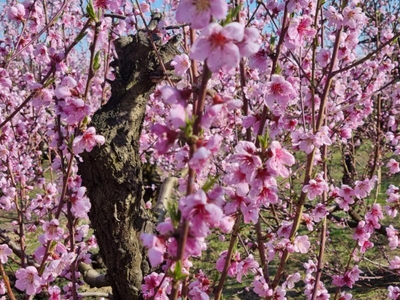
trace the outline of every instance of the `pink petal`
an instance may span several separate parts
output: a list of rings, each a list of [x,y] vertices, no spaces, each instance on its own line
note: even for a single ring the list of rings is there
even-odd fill
[[[216,18],[217,19],[224,19],[226,16],[228,9],[227,2],[224,0],[211,0],[210,3],[211,12],[212,16]]]

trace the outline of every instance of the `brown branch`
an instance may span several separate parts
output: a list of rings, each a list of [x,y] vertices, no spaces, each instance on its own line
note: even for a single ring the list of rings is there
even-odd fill
[[[96,299],[105,298],[110,299],[114,299],[112,294],[103,292],[82,292],[84,293],[79,293],[79,296],[84,298],[87,297],[95,297]]]
[[[0,261],[0,274],[3,279],[4,284],[6,288],[7,292],[8,295],[11,300],[16,300],[16,299],[13,293],[8,276],[7,275],[5,272],[4,268],[2,263]]]
[[[106,274],[102,274],[95,270],[91,265],[82,262],[78,264],[78,269],[81,274],[82,274],[84,282],[88,284],[90,287],[94,287],[98,288],[110,286],[112,285],[111,278]]]
[[[163,182],[160,188],[160,190],[155,207],[154,206],[153,211],[157,216],[162,216],[165,211],[165,205],[171,197],[172,192],[174,187],[175,187],[178,182],[178,178],[174,177],[167,177]]]

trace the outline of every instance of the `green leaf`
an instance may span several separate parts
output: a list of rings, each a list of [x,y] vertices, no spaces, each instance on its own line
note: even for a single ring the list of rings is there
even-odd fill
[[[282,73],[282,69],[280,64],[278,63],[280,62],[277,62],[274,74],[276,74],[281,75]]]
[[[183,280],[189,275],[182,272],[182,262],[180,260],[175,263],[175,268],[173,272],[170,272],[170,274],[174,281],[178,281]]]
[[[90,19],[96,22],[97,22],[97,19],[95,11],[92,0],[89,0],[88,5],[86,9],[86,13],[87,13]]]
[[[73,147],[73,143],[75,136],[74,134],[70,134],[72,135],[70,136],[68,141],[67,142],[67,146],[68,148],[72,153],[73,149],[72,151]]]
[[[269,41],[270,45],[275,45],[276,40],[276,36],[272,35],[271,36]]]
[[[193,136],[193,127],[195,122],[196,116],[192,116],[192,118],[186,118],[185,123],[185,125],[181,127],[181,131],[182,130],[184,134],[183,138],[187,141]]]
[[[176,202],[171,202],[166,203],[166,208],[169,215],[171,219],[172,225],[173,223],[174,228],[177,228],[179,225],[181,217],[180,211],[178,210],[178,206]]]
[[[219,177],[220,176],[215,176],[208,178],[205,184],[203,185],[202,190],[206,193],[214,186],[217,181]]]
[[[230,23],[236,18],[240,11],[242,7],[242,3],[237,6],[229,11],[226,18],[221,24],[223,26],[224,26]]]
[[[101,54],[99,50],[95,55],[94,58],[93,65],[93,69],[95,72],[100,69],[101,63],[101,58],[100,54]]]
[[[258,138],[262,152],[263,152],[268,148],[269,136],[267,130],[263,136],[259,135]]]
[[[90,119],[88,119],[90,118],[86,115],[82,121],[81,124],[81,128],[85,128],[88,124]]]
[[[76,43],[79,43],[87,34],[87,32],[85,31],[83,32],[81,32],[76,38]]]
[[[55,77],[51,77],[42,85],[45,87],[46,87],[52,84],[56,81]]]

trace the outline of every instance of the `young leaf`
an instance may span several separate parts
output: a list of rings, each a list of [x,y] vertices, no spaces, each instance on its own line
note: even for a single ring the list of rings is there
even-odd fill
[[[92,0],[89,0],[86,10],[87,15],[88,13],[89,18],[95,22],[97,22],[97,19],[95,11]]]
[[[93,69],[95,73],[100,68],[101,64],[101,60],[100,51],[99,51],[95,54],[93,64]]]

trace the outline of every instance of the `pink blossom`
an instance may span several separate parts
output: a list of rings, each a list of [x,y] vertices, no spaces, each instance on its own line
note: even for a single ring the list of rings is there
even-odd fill
[[[237,269],[237,277],[236,277],[238,282],[242,282],[242,278],[243,276],[248,274],[249,272],[255,274],[259,266],[258,262],[254,259],[253,255],[250,254],[247,258],[239,262],[236,269]]]
[[[391,225],[386,228],[386,233],[388,238],[389,244],[390,249],[393,250],[397,248],[399,243],[399,234],[397,230]]]
[[[227,2],[223,0],[199,0],[195,1],[187,0],[181,0],[177,9],[176,14],[176,20],[180,23],[191,23],[191,27],[195,29],[200,29],[206,26],[210,22],[211,16],[217,19],[221,19],[225,18],[228,9]]]
[[[149,260],[152,267],[154,267],[160,264],[164,261],[164,254],[166,251],[165,241],[161,239],[160,239],[152,234],[142,233],[140,237],[141,241],[142,241],[143,245],[149,249],[148,254]]]
[[[50,262],[46,268],[43,274],[43,279],[47,280],[48,281],[52,281],[68,268],[73,262],[76,258],[76,254],[72,253],[64,253],[68,250],[64,249],[62,250],[65,251],[60,258],[55,259]]]
[[[207,65],[212,72],[215,72],[222,68],[227,69],[235,68],[239,64],[240,58],[240,52],[236,43],[242,41],[244,36],[244,28],[242,24],[233,21],[224,27],[216,23],[212,23],[203,29],[200,36],[193,45],[190,52],[190,58],[200,60],[202,61],[207,59]]]
[[[250,197],[255,199],[255,202],[257,206],[263,205],[267,207],[271,204],[277,204],[281,202],[278,196],[278,191],[277,184],[273,177],[268,180],[260,180],[256,177],[251,187],[251,190],[249,194]],[[259,168],[257,174],[261,173]]]
[[[15,274],[17,279],[17,280],[15,284],[16,288],[17,288],[22,291],[25,291],[27,295],[34,295],[40,286],[41,284],[41,280],[38,274],[38,272],[36,268],[32,266],[27,266],[29,267],[18,269]]]
[[[395,174],[399,172],[400,172],[400,163],[398,162],[394,159],[390,159],[386,166],[388,168],[389,168],[390,173]]]
[[[308,300],[311,300],[314,292],[314,285],[315,287],[314,281],[314,277],[313,277],[309,274],[307,274],[306,277],[309,278],[305,281],[307,282],[304,293],[306,296]],[[317,293],[316,291],[317,299],[320,300],[326,300],[330,299],[330,296],[322,281],[319,281],[317,288]]]
[[[44,232],[45,230],[45,238],[47,241],[54,240],[59,240],[62,236],[64,232],[64,231],[60,226],[59,228],[59,223],[58,219],[53,219],[49,222],[44,222],[43,227]]]
[[[175,74],[179,76],[183,76],[190,67],[191,64],[189,58],[186,54],[181,54],[175,56],[171,63],[171,65],[172,67],[173,65]]]
[[[57,286],[52,286],[48,288],[49,298],[49,300],[61,300],[61,289]]]
[[[329,27],[330,26],[335,25],[338,27],[342,25],[343,20],[343,16],[332,6],[328,6],[327,10],[325,12],[325,17],[327,18]]]
[[[179,103],[183,105],[191,94],[191,90],[189,89],[180,90],[170,86],[166,85],[162,87],[159,90],[165,103],[172,104],[170,105]]]
[[[150,12],[150,6],[149,4],[145,2],[142,2],[138,5],[140,5],[140,8],[143,13]]]
[[[197,286],[195,286],[189,291],[190,299],[197,300],[209,300],[210,298],[207,294],[207,293],[203,291]]]
[[[382,226],[379,223],[380,220],[383,219],[383,215],[381,206],[379,204],[375,203],[372,207],[370,211],[369,210],[365,216],[365,219],[368,225],[373,227],[374,229],[378,229]]]
[[[11,80],[7,71],[6,69],[0,68],[0,86],[4,88],[11,88],[12,86],[12,80]]]
[[[323,175],[319,173],[315,179],[311,179],[307,185],[303,186],[302,192],[307,193],[308,193],[307,196],[309,200],[312,200],[318,196],[322,195],[324,193],[322,192],[327,192],[329,191],[329,187],[325,180],[323,179]]]
[[[353,239],[358,240],[365,240],[370,238],[370,233],[367,226],[366,225],[365,221],[360,221],[354,231],[353,235]]]
[[[9,256],[13,253],[12,251],[7,244],[1,244],[0,247],[0,261],[3,265],[4,264],[8,261],[8,256]]]
[[[209,289],[211,281],[209,280],[202,270],[198,270],[200,271],[196,274],[195,275],[195,280],[190,283],[189,285],[189,289],[191,290],[197,288],[199,289],[194,292],[194,293],[198,295],[199,294],[198,290],[205,292],[207,292]],[[188,295],[192,295],[190,291]],[[205,297],[205,295],[200,294],[200,295]]]
[[[111,0],[95,0],[93,1],[94,7],[98,8],[107,9],[108,7],[108,2]]]
[[[293,244],[293,250],[296,252],[303,253],[307,253],[309,248],[311,244],[309,240],[308,241],[308,236],[298,236],[294,239]]]
[[[252,27],[246,27],[244,30],[244,35],[243,40],[238,43],[237,44],[241,57],[248,57],[256,53],[259,49],[260,44],[259,46],[258,40],[260,37],[259,32],[256,28]]]
[[[151,127],[151,131],[157,135],[158,137],[155,147],[155,148],[159,154],[164,154],[174,145],[175,141],[178,137],[179,133],[169,128],[168,126],[157,123]]]
[[[228,270],[228,276],[232,277],[236,276],[237,272],[237,268],[238,264],[240,261],[240,253],[236,253],[232,255],[232,256]],[[228,251],[226,250],[222,252],[221,252],[218,259],[216,263],[216,269],[220,272],[222,272],[225,264]]]
[[[51,62],[50,58],[48,54],[48,50],[46,46],[42,44],[38,44],[34,52],[35,58],[39,63],[43,63],[48,64]]]
[[[302,218],[302,220],[305,224],[308,230],[311,231],[313,230],[314,223],[309,214],[303,213]]]
[[[168,299],[167,293],[169,293],[171,289],[170,282],[171,279],[163,273],[158,274],[154,272],[151,273],[144,278],[144,283],[141,288],[142,289],[143,297],[146,299],[169,300]],[[157,288],[157,293],[156,291]]]
[[[271,78],[271,81],[265,84],[265,100],[264,98],[265,103],[269,108],[273,109],[276,104],[280,107],[282,112],[285,109],[291,99],[296,97],[296,93],[292,86],[290,82],[287,81],[280,75],[273,74]]]
[[[398,212],[397,208],[394,206],[388,206],[388,205],[384,207],[385,210],[387,215],[390,217],[395,218],[397,216]]]
[[[318,203],[314,209],[313,209],[312,213],[313,221],[317,223],[321,221],[321,219],[322,219],[327,215],[328,211],[325,205],[321,203]]]
[[[56,88],[54,92],[56,97],[59,99],[65,99],[69,97],[76,96],[78,95],[76,88],[78,83],[77,82],[72,76],[65,76],[62,81]]]
[[[397,270],[395,271],[400,272],[400,257],[398,256],[394,256],[394,258],[389,261],[389,269],[393,270]]]
[[[83,120],[86,116],[90,115],[90,108],[82,99],[74,97],[67,97],[64,101],[60,101],[59,108],[59,112],[63,120],[69,124],[70,125],[74,125]]]
[[[280,143],[278,141],[275,141],[271,142],[270,147],[268,153],[270,158],[267,161],[267,166],[272,172],[270,173],[275,173],[285,178],[289,177],[289,170],[284,166],[290,166],[294,164],[295,160],[294,156],[285,149],[281,147]]]
[[[260,297],[264,298],[268,296],[272,296],[273,294],[273,290],[269,288],[268,284],[266,282],[264,277],[257,276],[253,282],[253,287],[254,285],[253,291]]]
[[[231,157],[231,161],[239,164],[239,170],[246,175],[247,180],[250,181],[254,178],[257,167],[261,167],[262,163],[260,156],[257,153],[257,149],[254,144],[255,143],[244,141],[240,141],[235,148],[235,154]]]
[[[5,286],[3,278],[1,281],[0,279],[0,295],[2,295],[6,293],[7,291],[6,287]],[[0,298],[2,300],[6,300],[6,299],[4,296]]]
[[[91,205],[88,197],[85,196],[86,191],[86,187],[78,187],[75,192],[72,193],[70,197],[70,201],[72,204],[72,208],[71,210],[73,214],[77,217],[81,218],[86,219],[88,218],[87,214],[89,211],[91,207]]]
[[[209,226],[214,227],[218,226],[220,222],[223,217],[223,213],[221,208],[217,205],[213,203],[208,203],[206,195],[203,190],[199,190],[194,194],[188,196],[181,199],[179,203],[179,207],[182,213],[182,216],[187,219],[190,220],[196,230],[195,234],[198,237],[204,237],[208,234],[209,230]]]
[[[185,126],[186,116],[185,105],[184,107],[183,103],[179,103],[171,105],[170,114],[170,121],[173,127],[177,129]]]
[[[21,4],[20,3],[16,5],[9,8],[8,13],[8,18],[11,20],[19,21],[23,21],[25,18],[25,7]]]
[[[313,28],[311,27],[314,23],[311,17],[306,15],[302,16],[293,18],[290,25],[289,26],[287,33],[290,39],[292,39],[294,43],[300,43],[305,39],[309,38],[313,38],[317,31]]]
[[[205,147],[199,147],[193,155],[189,162],[189,166],[197,172],[195,173],[199,173],[204,169],[206,165],[208,160],[212,154],[210,150],[209,150]]]
[[[361,239],[358,242],[359,247],[360,245],[360,253],[365,253],[367,249],[373,248],[374,244],[375,243],[373,243],[367,239]]]
[[[371,180],[367,178],[362,181],[356,181],[355,183],[355,187],[354,192],[355,196],[356,196],[361,199],[367,197],[375,186],[376,179],[375,177],[371,179]]]
[[[73,144],[73,148],[74,154],[79,154],[83,152],[84,151],[90,152],[95,146],[99,145],[103,145],[105,142],[105,138],[101,135],[96,135],[96,131],[94,127],[90,127],[83,133],[84,134],[74,138]]]
[[[341,292],[340,294],[340,298],[337,300],[351,300],[353,296],[351,296],[353,295],[345,292]]]
[[[331,56],[331,51],[328,49],[326,49],[322,48],[322,50],[321,48],[317,54],[316,59],[316,60],[321,67],[325,68],[328,64],[330,60]]]
[[[355,203],[353,202],[355,202],[353,198],[355,196],[354,191],[350,186],[346,185],[342,185],[341,189],[338,191],[338,195],[341,197],[334,200],[338,203],[339,207],[345,211],[347,211],[350,209],[350,205]]]
[[[277,235],[278,237],[289,238],[290,234],[292,229],[293,223],[292,221],[282,221],[281,225],[278,230],[277,233]]]
[[[352,29],[356,29],[358,26],[363,25],[364,20],[365,16],[360,7],[354,7],[346,6],[343,10],[343,25],[347,26]]]
[[[309,274],[316,272],[317,268],[317,266],[315,262],[311,260],[308,260],[308,262],[303,264],[304,268],[306,269],[306,273]]]
[[[270,57],[269,59],[268,53],[265,49],[261,49],[253,55],[249,57],[249,67],[252,69],[257,69],[261,71],[259,72],[263,72],[266,71],[268,67],[268,63],[270,62]]]
[[[282,285],[283,288],[293,289],[296,283],[300,281],[301,277],[300,273],[296,272],[296,273],[288,275],[285,282]]]
[[[352,270],[345,272],[346,273],[342,276],[336,275],[333,276],[333,284],[340,287],[347,285],[349,288],[352,288],[354,283],[359,280],[359,276],[362,272],[358,267],[357,265],[353,267]]]
[[[233,228],[235,221],[235,219],[231,216],[226,216],[220,221],[219,228],[223,234],[224,233],[227,234],[231,232]],[[224,237],[224,235],[221,235],[221,237]]]
[[[396,286],[395,287],[391,285],[388,288],[388,299],[392,300],[396,300],[399,299],[400,295],[400,288]]]

